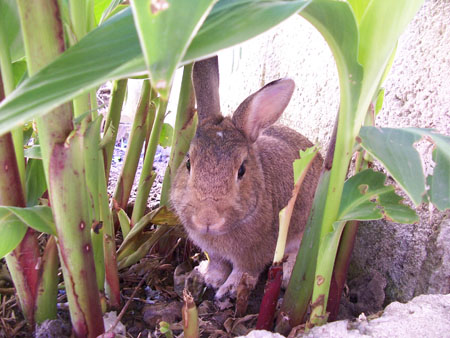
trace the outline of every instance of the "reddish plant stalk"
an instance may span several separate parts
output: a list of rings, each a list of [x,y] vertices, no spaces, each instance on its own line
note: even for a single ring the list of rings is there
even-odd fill
[[[273,327],[274,317],[276,306],[278,299],[280,291],[282,280],[283,272],[283,268],[282,264],[278,264],[270,267],[267,280],[263,299],[261,304],[257,322],[256,327],[257,330],[267,330],[271,331]]]

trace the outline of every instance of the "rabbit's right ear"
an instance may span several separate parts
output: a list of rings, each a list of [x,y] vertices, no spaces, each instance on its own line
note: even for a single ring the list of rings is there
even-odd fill
[[[218,57],[215,56],[210,58],[196,62],[195,63],[193,69],[193,81],[197,104],[197,109],[200,123],[206,119],[212,117],[221,116],[220,110],[219,87],[219,80]]]
[[[288,78],[284,78],[272,82],[268,84],[242,102],[233,115],[232,120],[234,124],[251,142],[255,142],[261,131],[275,123],[284,111],[289,102],[295,87],[294,81]]]

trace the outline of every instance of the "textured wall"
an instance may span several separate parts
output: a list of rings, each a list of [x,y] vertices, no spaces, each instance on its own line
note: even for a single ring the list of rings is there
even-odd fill
[[[220,53],[222,111],[231,113],[245,97],[267,83],[280,77],[289,76],[295,80],[297,87],[292,100],[281,121],[321,144],[326,149],[338,107],[339,89],[336,69],[331,53],[322,37],[310,24],[298,16],[294,16],[283,24],[259,37],[248,42],[239,47]],[[450,1],[434,1],[428,0],[401,37],[392,70],[385,84],[386,94],[384,105],[376,123],[381,126],[398,127],[412,126],[434,128],[443,134],[450,135]],[[386,302],[394,300],[406,301],[419,293],[450,293],[450,228],[449,213],[440,213],[422,205],[418,210],[421,220],[419,224],[409,225],[394,224],[385,221],[365,223],[360,226],[350,273],[351,278],[374,270],[381,272],[387,281]],[[431,145],[424,143],[419,148],[423,151],[431,151]],[[429,167],[428,159],[425,164]]]

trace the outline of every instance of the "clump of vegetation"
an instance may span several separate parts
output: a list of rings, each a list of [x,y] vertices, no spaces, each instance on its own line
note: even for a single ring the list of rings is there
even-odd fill
[[[348,1],[326,0],[262,1],[197,0],[127,1],[52,0],[0,0],[0,159],[2,163],[0,177],[0,257],[5,257],[24,316],[30,325],[57,316],[58,270],[61,265],[74,336],[97,336],[104,332],[102,313],[106,309],[122,306],[118,270],[138,262],[157,242],[162,252],[178,221],[166,208],[171,181],[188,147],[196,125],[191,79],[192,63],[259,34],[298,12],[313,24],[326,39],[336,60],[340,81],[341,98],[334,139],[330,147],[314,202],[314,207],[276,325],[277,331],[284,332],[304,322],[308,303],[313,305],[307,326],[323,324],[332,310],[327,299],[341,289],[357,223],[352,221],[384,218],[401,222],[417,222],[415,213],[403,205],[391,186],[385,186],[385,175],[366,168],[366,160],[374,158],[381,162],[414,203],[431,202],[440,210],[450,208],[449,187],[450,139],[430,130],[414,128],[398,129],[374,128],[373,121],[382,104],[383,96],[380,88],[390,68],[398,38],[424,1],[418,0],[397,0]],[[154,177],[152,167],[156,146],[160,141],[174,74],[177,67],[185,67],[173,137],[171,156],[163,184],[160,209],[146,213],[145,206]],[[107,195],[107,180],[128,78],[146,78],[133,126],[126,159],[112,202]],[[433,176],[424,177],[420,158],[412,145],[423,137],[434,142],[433,160],[435,165]],[[95,92],[98,85],[114,79],[112,99],[105,125],[101,130],[103,116],[98,116]],[[138,155],[145,143],[146,153],[138,193],[131,219],[124,212],[135,175]],[[345,180],[350,161],[354,151],[359,152],[355,176]],[[186,293],[188,322],[193,323],[194,306]],[[124,240],[116,251],[116,234],[120,226]],[[337,282],[337,290],[329,290],[333,275]],[[195,335],[197,331],[189,323],[189,330]]]

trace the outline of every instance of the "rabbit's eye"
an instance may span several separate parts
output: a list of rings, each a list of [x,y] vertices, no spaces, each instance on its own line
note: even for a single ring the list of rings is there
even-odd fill
[[[190,160],[188,156],[186,163],[186,167],[189,172],[190,172],[191,167],[190,162]]]
[[[238,179],[242,179],[243,175],[244,175],[246,170],[244,162],[243,162],[240,167],[238,171]]]

